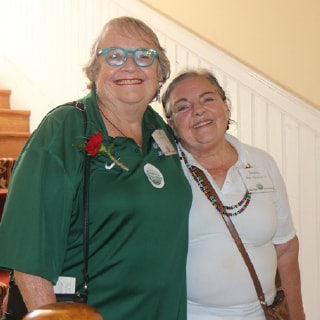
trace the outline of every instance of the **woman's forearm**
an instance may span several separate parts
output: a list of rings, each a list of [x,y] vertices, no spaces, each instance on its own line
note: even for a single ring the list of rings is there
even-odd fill
[[[297,237],[296,237],[287,243],[287,244],[276,246],[277,254],[278,252],[278,267],[282,285],[282,287],[285,292],[286,297],[288,304],[289,311],[291,319],[300,320],[304,320],[305,318],[301,293],[300,273],[298,261],[298,256],[299,246]]]
[[[29,312],[43,305],[44,305],[56,302],[55,293],[54,295],[53,286],[51,282],[45,279],[38,276],[32,275],[17,271],[14,271],[15,281],[18,286],[21,293],[26,306]]]

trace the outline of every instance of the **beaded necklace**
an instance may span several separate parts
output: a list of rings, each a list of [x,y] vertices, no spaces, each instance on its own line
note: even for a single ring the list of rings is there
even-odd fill
[[[244,211],[248,206],[250,202],[251,198],[251,193],[247,190],[244,196],[237,204],[229,206],[223,206],[222,209],[219,203],[211,193],[210,190],[206,184],[203,177],[201,175],[199,168],[189,163],[186,156],[184,152],[180,148],[181,157],[184,161],[185,164],[189,171],[201,190],[206,196],[211,203],[217,210],[220,214],[224,214],[228,216],[234,216],[238,215]]]

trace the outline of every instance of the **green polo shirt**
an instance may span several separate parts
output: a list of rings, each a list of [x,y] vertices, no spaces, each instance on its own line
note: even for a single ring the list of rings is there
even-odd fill
[[[85,134],[82,112],[70,105],[56,108],[47,115],[27,143],[17,161],[10,184],[8,196],[0,229],[0,266],[40,276],[55,283],[60,275],[76,277],[78,290],[82,290],[83,283],[81,271],[83,267],[82,216],[83,162],[84,155],[80,145],[98,131],[102,132],[105,146],[114,145],[112,154],[129,168],[127,172],[116,165],[107,157],[100,155],[91,158],[90,185],[89,296],[88,303],[98,309],[105,319],[112,320],[186,320],[186,299],[185,270],[188,234],[188,216],[192,197],[190,188],[181,169],[178,155],[165,156],[151,135],[155,129],[163,129],[174,146],[174,141],[168,128],[159,115],[149,106],[143,118],[143,146],[141,151],[133,140],[123,137],[112,138],[108,136],[96,104],[95,93],[91,93],[81,100],[87,107],[88,126]],[[162,187],[152,184],[145,173],[146,165],[156,167],[162,176]]]

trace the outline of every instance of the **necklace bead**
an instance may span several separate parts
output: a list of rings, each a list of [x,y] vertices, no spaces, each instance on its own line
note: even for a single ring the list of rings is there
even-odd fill
[[[203,180],[203,179],[199,173],[199,169],[195,166],[191,165],[188,161],[184,152],[180,149],[181,156],[185,164],[189,171],[201,190],[206,196],[211,203],[217,210],[220,214],[224,214],[228,216],[235,216],[241,214],[248,206],[251,200],[251,193],[247,190],[244,196],[237,204],[229,206],[223,206],[223,208],[220,207],[218,202],[212,194],[211,194],[210,190]]]

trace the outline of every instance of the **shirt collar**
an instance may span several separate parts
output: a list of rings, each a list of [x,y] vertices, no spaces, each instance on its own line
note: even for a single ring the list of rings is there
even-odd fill
[[[233,166],[241,168],[247,168],[255,166],[253,160],[244,144],[240,142],[237,138],[227,133],[225,135],[226,140],[234,147],[238,154],[238,159],[235,165]]]
[[[248,151],[245,147],[245,144],[241,143],[237,138],[227,133],[225,135],[226,140],[234,147],[237,152],[238,155],[238,159],[234,166],[234,167],[239,168],[245,168],[254,167],[254,162]],[[191,165],[199,165],[197,161],[194,158],[191,153],[190,153],[182,146],[180,142],[178,144],[180,149],[186,154],[188,161]]]

